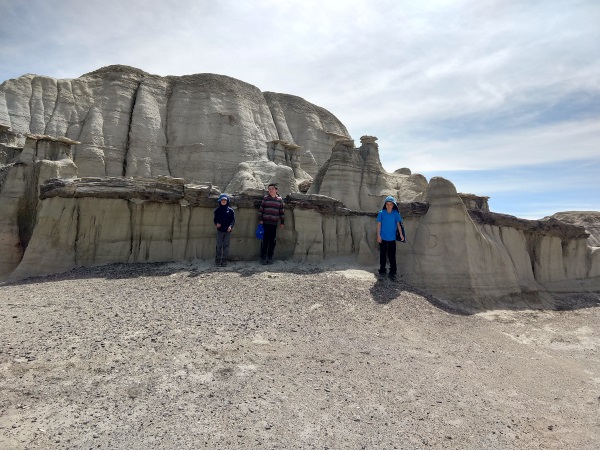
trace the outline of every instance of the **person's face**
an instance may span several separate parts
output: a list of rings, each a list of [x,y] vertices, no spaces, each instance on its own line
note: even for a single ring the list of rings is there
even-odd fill
[[[389,212],[391,212],[393,208],[393,203],[389,201],[385,203],[386,210]]]
[[[223,198],[225,199],[221,199],[220,204],[224,206],[227,204],[227,199]]]
[[[273,186],[269,186],[268,189],[269,195],[273,197],[275,197],[277,193],[277,189]]]

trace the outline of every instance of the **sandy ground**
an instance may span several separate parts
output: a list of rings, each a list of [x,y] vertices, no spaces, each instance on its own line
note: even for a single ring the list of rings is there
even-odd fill
[[[459,314],[400,281],[378,280],[372,272],[340,266],[320,267],[279,262],[266,268],[256,263],[236,263],[217,269],[204,262],[184,264],[116,265],[35,279],[0,287],[0,449],[92,449],[290,448],[509,449],[600,449],[600,307],[563,311],[499,310],[470,315]]]

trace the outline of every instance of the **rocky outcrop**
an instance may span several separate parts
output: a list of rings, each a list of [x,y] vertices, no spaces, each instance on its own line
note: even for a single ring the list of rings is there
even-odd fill
[[[42,135],[35,135],[25,134],[23,148],[3,146],[4,163],[0,165],[0,234],[0,280],[7,277],[19,264],[28,245],[37,219],[39,186],[52,177],[69,178],[76,176],[76,168],[71,158],[71,146],[79,143],[65,138],[58,138]]]
[[[299,98],[282,94],[262,93],[253,86],[228,77],[206,74],[183,77],[157,77],[132,68],[113,66],[67,81],[29,75],[5,82],[0,88],[0,281],[58,272],[74,267],[116,263],[206,259],[214,257],[214,227],[211,214],[221,191],[230,192],[237,219],[230,257],[240,260],[257,258],[260,243],[254,238],[258,209],[266,184],[276,181],[287,205],[286,227],[278,235],[277,257],[302,262],[316,262],[341,257],[369,266],[376,264],[378,253],[374,221],[386,195],[397,197],[409,242],[397,245],[399,269],[406,281],[447,300],[463,310],[501,306],[558,307],[554,297],[565,293],[600,292],[600,249],[598,245],[598,213],[562,212],[538,222],[489,212],[488,197],[457,193],[450,181],[436,177],[429,181],[405,167],[388,174],[381,165],[375,136],[363,136],[358,149],[341,123],[332,114]]]
[[[423,200],[427,186],[426,180],[421,174],[387,173],[380,162],[377,138],[370,136],[362,136],[361,141],[361,148],[355,149],[353,140],[338,138],[330,157],[321,168],[315,177],[308,193],[324,195],[340,199],[351,209],[367,211],[375,211],[382,208],[383,200],[387,195],[392,195],[400,201],[405,202],[419,201]]]
[[[490,212],[488,203],[489,197],[487,196],[478,196],[473,194],[463,193],[458,193],[461,199],[467,208],[471,210],[480,210],[486,212]]]
[[[80,142],[72,149],[79,176],[171,176],[218,185],[222,189],[231,182],[241,162],[268,161],[267,143],[279,139],[299,147],[299,164],[305,163],[304,170],[313,176],[322,162],[329,157],[332,145],[331,133],[348,136],[347,129],[331,113],[298,97],[284,94],[264,93],[254,86],[226,76],[211,74],[201,74],[179,77],[159,77],[127,66],[110,66],[71,80],[59,80],[29,74],[0,84],[0,125],[18,134],[32,133],[68,138]]]
[[[285,196],[290,193],[298,192],[302,183],[312,182],[312,176],[303,170],[300,164],[300,146],[280,140],[275,140],[267,143],[267,153],[268,161],[251,161],[240,163],[237,168],[234,177],[226,187],[225,192],[237,193],[255,189],[262,189],[270,183],[277,183],[280,194]]]
[[[219,192],[210,187],[187,184],[180,179],[154,178],[149,179],[110,178],[58,179],[49,180],[41,189],[40,199],[43,206],[38,216],[35,232],[22,260],[10,278],[17,279],[29,276],[63,271],[76,266],[90,266],[115,262],[149,262],[214,258],[214,227],[212,216]],[[316,195],[297,194],[286,197],[286,228],[278,234],[277,254],[279,258],[317,262],[329,257],[348,256],[367,264],[372,263],[376,237],[372,234],[373,214],[350,211],[338,200]],[[236,259],[254,259],[258,253],[259,243],[253,235],[258,220],[257,213],[264,191],[232,195],[232,204],[236,210],[236,229],[232,237],[231,258]],[[424,210],[404,205],[403,211],[409,217]]]
[[[467,210],[452,184],[442,178],[432,178],[427,191],[427,202],[399,203],[409,238],[408,244],[399,244],[399,267],[404,279],[414,285],[451,301],[456,306],[464,310],[494,307],[498,301],[526,300],[531,307],[553,307],[551,292],[585,292],[600,288],[600,255],[586,245],[587,234],[583,228],[555,220],[529,221],[495,213]],[[21,261],[10,276],[13,280],[25,277],[62,271],[78,266],[90,266],[118,262],[149,262],[200,259],[211,259],[214,255],[214,228],[211,215],[220,191],[211,186],[188,184],[183,179],[111,177],[107,178],[51,179],[42,184],[36,226]],[[278,236],[277,257],[302,262],[316,262],[339,257],[351,258],[358,263],[370,265],[378,259],[374,228],[376,213],[350,210],[338,200],[320,195],[294,193],[286,197],[287,216],[286,227]],[[239,260],[256,259],[260,244],[254,237],[258,208],[264,191],[257,190],[233,195],[232,202],[237,216],[235,233],[232,238],[231,257]]]
[[[535,221],[521,219],[507,215],[488,212],[478,209],[468,210],[452,184],[443,178],[434,177],[430,181],[426,200],[429,206],[427,214],[414,223],[409,221],[407,227],[408,236],[413,236],[411,245],[400,247],[402,271],[410,282],[445,298],[452,298],[455,303],[467,309],[476,305],[481,308],[493,307],[502,298],[505,306],[513,299],[521,305],[524,298],[531,307],[553,307],[552,292],[581,292],[596,291],[600,289],[600,254],[586,244],[588,234],[583,227],[567,224],[554,219]]]
[[[284,94],[265,92],[264,96],[271,112],[277,131],[280,140],[300,146],[299,152],[299,161],[304,170],[312,176],[316,174],[318,170],[331,154],[331,149],[334,145],[337,138],[341,137],[348,138],[349,134],[341,122],[334,116],[326,110],[310,103],[300,97]]]
[[[544,218],[544,220],[550,220],[554,219],[562,222],[579,226],[584,228],[587,233],[589,233],[588,244],[593,247],[600,247],[600,212],[594,211],[567,211],[565,212],[558,212],[549,217]]]

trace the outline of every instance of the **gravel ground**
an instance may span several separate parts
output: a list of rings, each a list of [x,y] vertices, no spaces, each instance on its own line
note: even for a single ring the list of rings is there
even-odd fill
[[[331,265],[324,267],[279,262],[266,268],[256,263],[235,263],[226,268],[215,268],[204,262],[177,264],[113,265],[0,286],[0,449],[186,449],[197,448],[268,449],[306,448],[493,449],[594,449],[600,448],[600,307],[561,311],[499,310],[469,315],[454,312],[435,299],[399,281],[378,280],[373,273],[355,268]]]

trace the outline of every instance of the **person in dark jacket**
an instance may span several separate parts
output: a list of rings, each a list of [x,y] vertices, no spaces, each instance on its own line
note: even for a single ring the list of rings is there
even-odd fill
[[[276,244],[276,240],[277,226],[279,222],[282,229],[284,228],[285,215],[284,210],[284,204],[283,199],[277,194],[277,186],[274,182],[268,185],[268,194],[264,196],[259,209],[259,223],[263,224],[264,230],[264,235],[261,246],[261,264],[272,264],[273,260],[274,249]]]
[[[216,256],[215,263],[219,266],[227,266],[227,260],[228,262],[231,233],[235,223],[235,212],[230,206],[230,199],[228,195],[224,193],[218,197],[219,206],[214,211],[214,223],[217,229],[216,236]]]
[[[380,245],[380,264],[379,275],[386,275],[386,263],[388,259],[390,263],[390,269],[389,274],[390,278],[395,279],[397,271],[396,258],[396,230],[398,230],[402,240],[404,239],[401,228],[402,218],[399,212],[395,198],[389,195],[385,200],[382,208],[377,217],[377,240]]]

